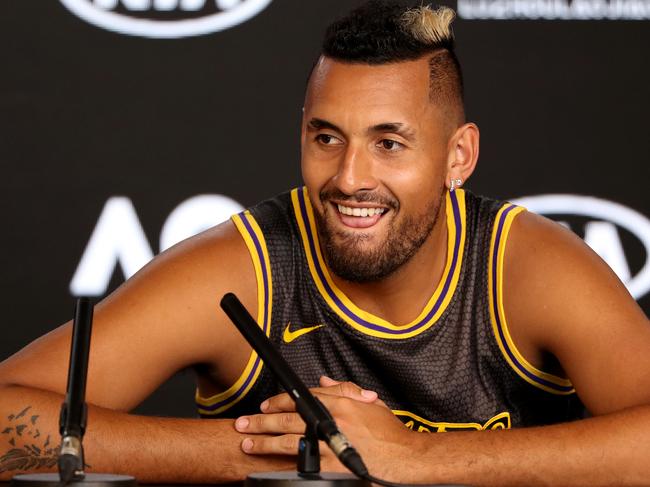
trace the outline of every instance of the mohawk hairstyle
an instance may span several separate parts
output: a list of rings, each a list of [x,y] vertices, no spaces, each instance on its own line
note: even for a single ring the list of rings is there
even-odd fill
[[[432,8],[428,5],[413,7],[404,6],[403,2],[380,0],[370,0],[347,15],[331,24],[327,29],[322,47],[322,55],[341,62],[375,65],[394,63],[418,59],[424,56],[429,56],[430,77],[430,99],[448,111],[454,125],[459,125],[464,122],[463,93],[463,84],[461,68],[454,51],[454,37],[451,24],[455,17],[454,11],[447,7]]]

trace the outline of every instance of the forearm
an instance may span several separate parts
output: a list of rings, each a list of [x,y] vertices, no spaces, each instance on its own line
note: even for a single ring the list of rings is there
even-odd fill
[[[480,486],[525,486],[529,487],[553,485],[572,486],[650,486],[650,406],[645,406],[576,422],[543,427],[493,431],[445,433],[432,435],[422,433],[413,452],[418,456],[412,460],[412,468],[394,471],[394,480],[420,482],[452,482]]]
[[[243,479],[248,472],[255,471],[289,469],[294,463],[290,459],[266,458],[253,458],[242,453],[240,448],[241,436],[232,428],[232,421],[164,418],[136,416],[89,405],[88,427],[84,439],[85,461],[89,472],[123,473],[133,475],[141,482],[184,482],[188,483],[223,482]],[[64,398],[57,394],[28,388],[11,386],[0,389],[0,480],[6,480],[19,473],[56,470],[56,453],[60,442],[58,427],[59,408]]]

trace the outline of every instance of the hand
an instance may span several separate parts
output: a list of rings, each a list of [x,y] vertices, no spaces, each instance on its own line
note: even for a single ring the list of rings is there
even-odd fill
[[[323,376],[319,381],[321,387],[312,389],[312,393],[319,398],[332,414],[338,426],[364,458],[373,475],[386,475],[396,477],[397,464],[403,462],[405,457],[412,455],[413,441],[421,435],[405,428],[374,391],[367,391],[352,383],[335,381]],[[255,455],[296,455],[299,438],[304,434],[305,424],[295,410],[295,405],[289,394],[281,394],[264,401],[260,407],[264,414],[239,417],[235,423],[237,431],[249,435],[242,442],[241,447],[245,453]],[[326,445],[321,444],[321,456],[323,471],[346,471]]]
[[[297,448],[293,448],[294,440],[296,445],[299,438],[305,432],[305,424],[300,416],[295,411],[295,404],[289,394],[283,393],[266,400],[260,404],[260,410],[265,414],[239,417],[235,423],[236,430],[243,433],[272,433],[285,435],[296,434],[300,436],[291,439],[291,443],[288,438],[284,439],[287,447],[284,454],[296,454]],[[383,401],[379,400],[376,392],[364,389],[351,382],[340,382],[323,375],[319,380],[320,387],[311,389],[312,393],[318,396],[323,395],[330,395],[348,398],[354,400],[367,403],[375,401],[383,405]],[[243,450],[247,451],[248,442],[244,441]]]

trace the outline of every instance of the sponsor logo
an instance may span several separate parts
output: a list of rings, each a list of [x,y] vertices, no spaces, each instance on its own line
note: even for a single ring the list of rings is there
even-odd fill
[[[126,280],[153,258],[154,254],[135,209],[130,199],[122,196],[108,198],[87,244],[70,284],[71,294],[79,296],[99,296],[105,294],[118,263]],[[162,227],[159,246],[162,251],[187,238],[226,220],[233,214],[242,211],[243,207],[235,201],[223,195],[208,194],[195,196],[184,201],[171,212]]]
[[[526,19],[539,20],[650,20],[650,0],[490,0],[458,0],[457,8],[459,16],[464,19],[493,20]]]
[[[301,336],[324,326],[325,325],[317,325],[309,327],[303,328],[297,330],[291,331],[290,326],[291,328],[291,323],[288,323],[283,333],[283,341],[288,344],[292,342]]]
[[[59,0],[67,9],[85,21],[99,27],[122,34],[153,38],[178,38],[208,34],[238,25],[255,16],[270,4],[272,0]]]
[[[522,197],[511,201],[525,207],[529,210],[542,215],[559,218],[575,216],[588,219],[583,228],[585,242],[605,260],[626,286],[633,297],[639,299],[650,291],[650,220],[644,215],[621,204],[596,197],[566,194],[550,194]],[[645,253],[645,260],[638,272],[632,272],[619,229],[629,232]],[[568,222],[559,221],[564,225],[574,230]]]

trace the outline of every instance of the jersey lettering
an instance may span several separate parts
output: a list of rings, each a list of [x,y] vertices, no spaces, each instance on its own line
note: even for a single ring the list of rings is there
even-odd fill
[[[509,412],[503,412],[491,418],[483,424],[471,422],[466,423],[434,422],[427,420],[407,411],[399,410],[392,411],[404,424],[410,430],[421,432],[471,431],[480,430],[511,429],[511,418]]]

